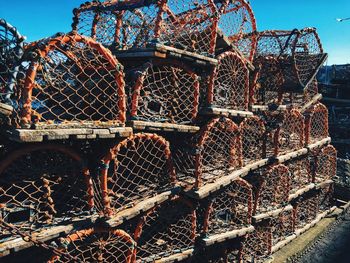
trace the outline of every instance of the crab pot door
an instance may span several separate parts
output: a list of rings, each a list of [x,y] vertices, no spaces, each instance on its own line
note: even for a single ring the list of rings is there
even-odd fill
[[[304,144],[304,118],[302,114],[296,109],[293,108],[286,111],[285,114],[284,119],[278,132],[278,154],[280,155],[295,151],[303,148]]]
[[[126,109],[125,102],[124,79],[122,67],[110,52],[102,46],[89,38],[74,34],[59,35],[31,44],[26,53],[30,57],[22,85],[20,87],[22,95],[18,98],[21,102],[22,108],[19,114],[21,125],[29,126],[35,124],[74,125],[78,127],[87,125],[99,126],[101,122],[110,125],[122,125],[125,121],[125,115]]]
[[[291,180],[290,193],[293,194],[295,193],[299,190],[305,187],[309,184],[313,182],[311,165],[310,163],[309,156],[305,156],[307,157],[302,157],[288,161],[286,165],[288,168],[290,172],[291,176]]]
[[[242,248],[240,250],[240,262],[265,262],[266,258],[270,255],[272,244],[272,236],[271,232],[265,226],[257,225],[255,227],[255,231],[247,235],[246,239],[243,244]]]
[[[256,20],[252,9],[249,2],[245,0],[231,0],[227,1],[215,1],[219,9],[221,14],[219,22],[219,30],[221,30],[224,36],[228,37],[233,46],[237,47],[248,60],[252,61],[254,56],[257,43],[257,38],[256,34],[251,34],[257,31]],[[216,47],[220,49],[221,45]]]
[[[200,187],[208,183],[210,183],[227,174],[232,170],[239,169],[242,165],[242,156],[241,141],[238,126],[231,120],[227,118],[217,118],[209,122],[202,130],[196,147],[197,151],[196,156],[196,173],[195,171],[196,182],[195,187]]]
[[[300,229],[311,223],[316,218],[319,211],[319,195],[317,194],[310,197],[305,198],[299,201],[294,207],[295,229]]]
[[[308,144],[312,144],[317,142],[329,136],[328,129],[328,110],[326,106],[320,103],[318,103],[312,107],[306,112],[305,125],[305,135],[306,143]]]
[[[94,204],[93,199],[92,183],[87,169],[82,167],[82,159],[75,153],[69,149],[62,146],[52,145],[39,145],[25,147],[11,153],[0,163],[0,231],[0,239],[12,233],[17,233],[22,235],[29,235],[40,228],[58,224],[66,221],[70,221],[76,217],[89,215],[90,211]]]
[[[213,71],[210,78],[208,99],[208,103],[210,106],[227,109],[240,110],[248,110],[249,78],[249,71],[247,67],[245,59],[240,56],[237,52],[231,51],[227,51],[217,56],[218,64]]]
[[[242,149],[244,164],[245,165],[255,162],[259,160],[263,159],[263,156],[264,138],[266,135],[265,125],[263,121],[258,117],[254,116],[244,119],[242,123],[241,121],[240,128],[242,145]]]
[[[196,235],[196,220],[195,207],[187,200],[180,198],[175,198],[159,205],[147,212],[146,215],[142,216],[134,234],[134,238],[138,245],[137,249],[136,262],[153,262],[158,259],[165,259],[173,255],[174,256],[186,250],[193,249]]]
[[[259,181],[256,195],[255,204],[254,214],[258,214],[274,210],[283,206],[288,202],[288,197],[290,192],[291,178],[290,173],[288,169],[285,165],[279,164],[280,165],[275,165],[267,169],[258,179]]]
[[[111,149],[109,153],[102,159],[103,167],[100,171],[100,175],[103,202],[107,213],[114,213],[124,208],[132,206],[139,202],[171,189],[176,181],[176,177],[174,172],[171,155],[168,142],[163,138],[155,134],[136,134],[122,141]]]
[[[103,262],[130,263],[134,262],[136,244],[132,238],[125,231],[118,229],[113,229],[105,228],[97,229],[92,228],[92,229],[81,230],[71,234],[64,238],[60,238],[58,244],[58,248],[55,248],[52,258],[48,262],[52,263],[53,262]]]
[[[314,182],[319,183],[321,183],[328,180],[332,180],[335,178],[337,171],[337,152],[335,148],[331,145],[330,145],[323,147],[321,150],[316,153],[315,159],[315,163]]]
[[[178,124],[192,124],[197,116],[199,99],[199,85],[198,76],[190,69],[180,63],[172,62],[161,62],[157,63],[147,63],[143,66],[135,71],[132,92],[131,119],[152,122],[164,122]]]
[[[4,20],[0,18],[0,102],[10,103],[11,105],[11,100],[15,91],[16,79],[19,67],[19,62],[22,56],[23,52],[23,45],[24,37],[22,37],[16,29]]]
[[[207,200],[208,204],[206,208],[203,227],[204,234],[208,236],[224,233],[234,230],[238,230],[245,227],[251,223],[252,211],[253,206],[252,205],[253,201],[252,186],[243,179],[237,179],[227,187],[214,194]]]

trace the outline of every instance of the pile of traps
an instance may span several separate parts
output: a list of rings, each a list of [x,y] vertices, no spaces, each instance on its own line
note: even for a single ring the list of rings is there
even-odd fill
[[[1,260],[28,260],[28,253],[35,256],[35,262],[260,262],[315,224],[333,209],[333,179],[336,173],[336,149],[329,144],[327,108],[320,102],[315,76],[326,57],[315,28],[287,31],[277,30],[258,32],[254,15],[249,3],[244,0],[124,0],[89,1],[74,10],[72,31],[29,43],[7,22],[0,20],[0,144],[0,254]]]

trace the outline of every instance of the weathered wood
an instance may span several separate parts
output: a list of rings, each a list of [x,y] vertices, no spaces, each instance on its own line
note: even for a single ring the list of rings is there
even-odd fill
[[[276,159],[278,162],[279,163],[283,163],[289,160],[296,158],[300,156],[305,155],[309,152],[308,151],[306,148],[304,148],[297,150],[280,156],[276,157]]]
[[[183,251],[180,253],[175,254],[168,257],[154,260],[155,263],[166,263],[175,262],[179,262],[188,258],[192,256],[194,251],[194,249],[190,249]]]
[[[326,181],[319,183],[315,185],[315,189],[318,190],[323,188],[328,185],[330,185],[334,183],[333,180],[326,180]]]
[[[256,215],[255,215],[252,217],[253,223],[257,223],[263,220],[268,218],[272,218],[276,217],[281,214],[281,213],[285,211],[289,211],[293,210],[293,206],[289,205],[286,206],[282,208],[276,209],[272,211],[268,211],[268,212]]]
[[[269,111],[270,109],[271,108],[267,105],[251,105],[251,111],[254,112],[259,113],[257,112]],[[287,106],[285,105],[279,105],[276,110],[277,111],[285,111],[287,108]]]
[[[280,249],[288,244],[296,238],[298,236],[295,234],[293,234],[287,237],[283,240],[277,243],[276,245],[272,246],[271,251],[271,253],[275,253],[276,252]]]
[[[154,207],[159,204],[163,203],[176,194],[180,191],[180,187],[176,187],[170,191],[165,192],[158,195],[142,201],[136,204],[134,207],[123,210],[117,213],[107,220],[106,223],[109,227],[115,227],[123,223],[128,220],[133,218],[142,213]]]
[[[225,109],[213,107],[208,107],[200,109],[199,113],[202,115],[215,116],[235,117],[248,117],[253,116],[253,113],[248,111],[233,110],[229,109]]]
[[[294,193],[289,195],[288,200],[290,202],[295,199],[310,191],[315,188],[315,184],[314,183],[310,183],[310,184],[301,189],[300,189]]]
[[[315,149],[319,148],[330,143],[331,142],[331,138],[329,137],[323,139],[322,140],[317,142],[313,144],[309,144],[306,148],[310,151],[314,150]]]
[[[200,127],[196,126],[167,123],[152,122],[142,121],[130,121],[129,125],[134,129],[136,130],[149,131],[160,131],[173,132],[190,133],[194,133],[200,130]]]
[[[313,105],[315,104],[322,99],[322,94],[316,94],[311,100],[301,107],[300,112],[303,113]]]
[[[13,112],[13,107],[9,105],[2,103],[0,103],[0,114],[6,116],[10,116]]]
[[[218,243],[224,242],[224,241],[232,239],[243,236],[254,231],[255,230],[254,226],[250,226],[239,229],[225,232],[221,234],[213,235],[210,236],[202,239],[202,243],[206,246],[209,246]]]

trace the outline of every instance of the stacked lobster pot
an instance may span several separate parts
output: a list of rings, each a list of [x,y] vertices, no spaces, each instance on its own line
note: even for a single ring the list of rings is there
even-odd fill
[[[24,39],[15,28],[0,19],[0,132],[0,254],[1,260],[14,259],[21,261],[27,253],[36,255],[36,262],[253,262],[260,262],[318,222],[333,209],[333,178],[336,173],[336,149],[329,144],[327,108],[320,102],[315,76],[326,57],[315,29],[258,32],[252,8],[247,0],[162,0],[89,1],[73,11],[72,31],[25,44]]]

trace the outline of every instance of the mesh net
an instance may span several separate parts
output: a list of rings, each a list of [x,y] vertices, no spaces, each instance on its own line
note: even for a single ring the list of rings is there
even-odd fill
[[[315,143],[329,136],[328,131],[328,110],[326,106],[320,103],[319,103],[310,108],[306,114],[305,131],[306,143],[311,144]]]
[[[251,223],[252,209],[252,187],[244,179],[237,179],[229,186],[210,197],[208,201],[208,205],[205,212],[204,233],[210,235],[225,233],[232,230],[237,230],[250,224]]]
[[[266,132],[264,123],[258,116],[255,116],[244,119],[240,126],[242,145],[242,149],[244,161],[244,165],[254,162],[263,158],[263,153],[262,148],[263,148],[265,132]]]
[[[285,112],[273,111],[264,111],[261,117],[264,122],[265,126],[265,133],[263,137],[263,147],[262,149],[264,158],[276,157],[279,153],[278,151],[279,143],[279,132],[283,123],[285,119]]]
[[[192,71],[183,65],[176,63],[148,63],[141,68],[137,70],[137,75],[133,89],[131,114],[132,118],[139,120],[149,121],[166,122],[180,124],[191,124],[197,115],[199,99],[199,84],[197,75]]]
[[[300,229],[304,227],[306,225],[312,222],[316,217],[318,213],[319,209],[319,195],[315,195],[305,199],[298,202],[294,209],[295,225],[295,229]]]
[[[212,1],[199,1],[169,0],[167,1],[150,1],[146,3],[143,1],[125,1],[121,2],[113,1],[102,3],[93,2],[88,4],[84,4],[75,11],[73,29],[82,34],[90,36],[102,43],[113,48],[125,50],[127,49],[145,47],[150,43],[158,41],[167,45],[189,51],[207,55],[214,53],[216,39],[217,15],[218,11]]]
[[[324,147],[317,153],[315,163],[315,171],[314,180],[316,183],[320,183],[325,181],[327,180],[331,180],[335,178],[337,170],[337,152],[335,148],[331,145],[329,145]]]
[[[33,44],[27,50],[28,56],[35,57],[23,64],[26,68],[25,78],[21,82],[19,98],[21,110],[20,115],[22,124],[60,124],[75,123],[79,126],[86,124],[93,125],[99,125],[105,123],[118,125],[125,122],[125,97],[122,67],[108,50],[92,40],[78,35],[71,34],[58,36],[43,40]]]
[[[179,197],[157,206],[142,217],[135,231],[135,240],[137,243],[137,261],[144,262],[154,262],[154,260],[168,257],[186,250],[193,248],[196,234],[196,216],[194,206],[187,200],[180,198]]]
[[[334,184],[330,184],[325,186],[320,189],[319,198],[319,209],[321,212],[329,210],[332,206],[334,202],[333,201],[334,188]]]
[[[272,246],[273,246],[286,239],[286,238],[294,233],[294,221],[293,210],[284,210],[284,211],[274,218],[270,219],[270,221],[267,227],[268,230],[271,231],[272,235]]]
[[[249,78],[249,71],[244,60],[236,53],[232,51],[228,51],[221,54],[217,57],[219,64],[215,68],[210,79],[210,92],[213,95],[209,95],[209,99],[208,103],[214,106],[220,107],[228,109],[243,110],[247,110],[248,104]]]
[[[285,112],[284,121],[283,121],[278,133],[278,154],[283,154],[301,149],[304,145],[304,118],[300,112],[296,109],[292,108]]]
[[[169,144],[164,138],[154,134],[136,134],[121,142],[111,149],[108,155],[103,158],[102,162],[103,164],[100,171],[101,176],[102,198],[107,210],[112,209],[108,213],[129,207],[140,201],[170,189],[175,182],[176,178],[173,167]]]
[[[275,210],[275,209],[284,205],[288,202],[288,198],[290,191],[291,180],[290,173],[288,169],[285,165],[279,164],[280,165],[275,165],[266,170],[263,175],[259,177],[259,183],[256,196],[255,205],[255,214],[263,213],[263,212]]]
[[[312,174],[310,161],[308,156],[304,157],[303,157],[289,161],[286,165],[288,168],[291,174],[291,194],[292,194],[308,185],[308,184],[312,183]]]
[[[253,262],[260,263],[265,262],[267,256],[270,254],[271,246],[272,233],[265,228],[267,227],[260,225],[255,226],[255,231],[247,235],[247,237],[240,251],[241,258],[242,262]]]
[[[0,101],[8,102],[8,101],[13,93],[14,86],[19,64],[19,59],[21,58],[23,51],[23,43],[24,38],[19,34],[15,28],[10,25],[4,20],[0,18]]]
[[[292,92],[283,94],[283,104],[291,104],[297,108],[297,109],[301,109],[304,105],[311,101],[318,93],[318,83],[316,78],[314,78],[305,88],[303,93]]]
[[[223,32],[236,47],[243,53],[245,57],[251,61],[253,59],[256,47],[257,42],[257,38],[255,34],[249,34],[257,30],[255,18],[251,7],[248,1],[242,0],[229,0],[226,4],[222,4],[223,1],[217,1],[217,5],[221,8],[221,16],[219,22],[219,27]]]
[[[89,215],[93,205],[92,194],[92,184],[87,170],[82,168],[82,161],[80,157],[69,149],[62,146],[52,145],[39,145],[33,146],[25,147],[11,153],[0,163],[0,239],[10,235],[10,231],[14,234],[25,235],[29,235],[33,232],[43,227],[55,225],[65,221],[69,221],[76,217]]]
[[[128,234],[122,230],[116,230],[104,228],[105,229],[91,229],[81,230],[66,237],[60,239],[60,248],[56,250],[53,257],[48,262],[106,262],[129,263],[133,262],[136,244]]]

